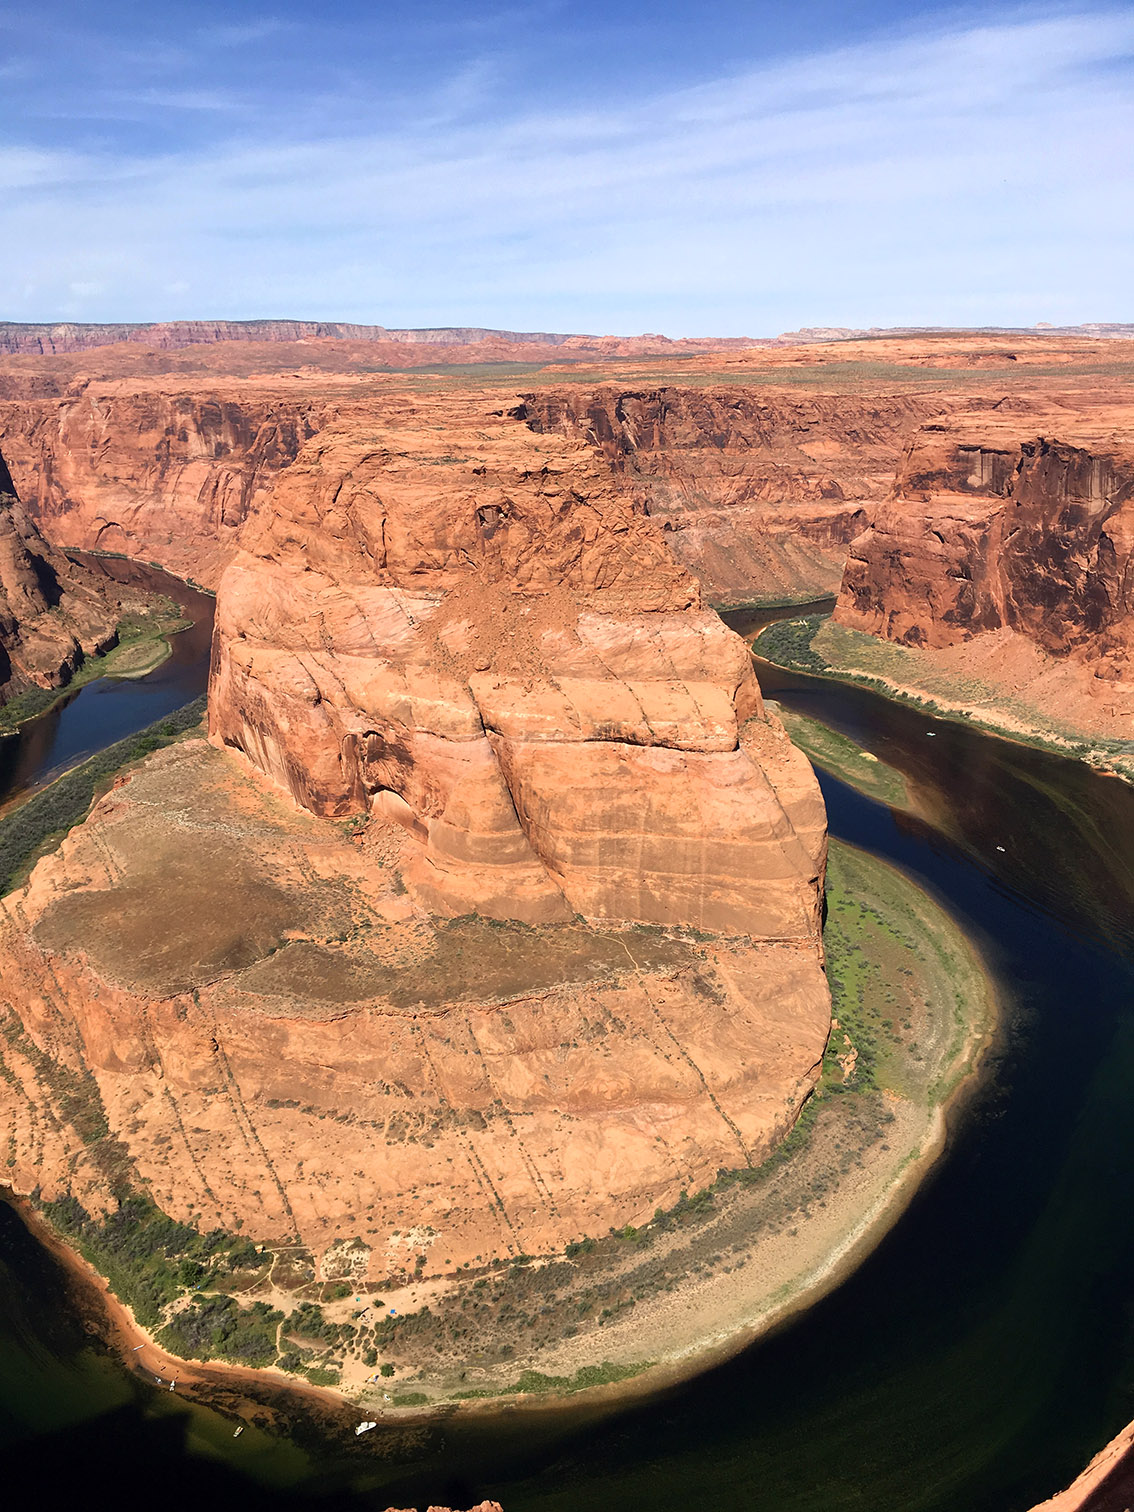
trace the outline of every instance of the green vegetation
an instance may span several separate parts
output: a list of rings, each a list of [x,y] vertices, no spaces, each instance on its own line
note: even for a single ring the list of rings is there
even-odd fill
[[[901,773],[860,748],[853,740],[819,721],[769,702],[779,716],[793,742],[805,752],[815,765],[839,778],[868,797],[892,807],[909,808],[909,795],[905,779]]]
[[[109,746],[55,780],[0,819],[0,896],[21,884],[36,859],[52,841],[57,841],[86,816],[92,802],[120,769],[198,728],[205,711],[204,695],[143,730]]]
[[[812,648],[812,639],[825,617],[819,614],[795,619],[778,621],[766,627],[755,639],[752,648],[757,655],[785,668],[820,674],[827,670],[827,664]]]
[[[815,615],[768,625],[752,642],[753,653],[778,666],[863,687],[893,701],[908,704],[941,719],[968,724],[1015,743],[1082,759],[1134,780],[1134,741],[1090,735],[1053,719],[1048,712],[974,677],[954,676],[928,664],[918,650],[836,624],[828,615]]]
[[[71,1243],[107,1281],[115,1295],[130,1307],[142,1325],[150,1328],[162,1321],[163,1309],[189,1289],[199,1290],[234,1272],[259,1270],[262,1256],[249,1240],[217,1230],[205,1233],[169,1218],[145,1196],[133,1195],[121,1200],[117,1209],[100,1219],[91,1216],[74,1197],[66,1196],[42,1204],[42,1210],[57,1231]],[[232,1298],[222,1299],[237,1306]]]
[[[32,687],[10,699],[0,709],[0,734],[13,732],[22,724],[42,714],[89,682],[100,677],[137,677],[155,669],[172,651],[167,637],[189,627],[190,623],[171,600],[161,599],[150,614],[129,614],[118,622],[116,644],[104,654],[85,658],[64,686],[57,688]]]
[[[598,1386],[616,1383],[630,1379],[650,1368],[653,1362],[647,1361],[621,1365],[605,1360],[601,1364],[582,1366],[571,1376],[553,1376],[531,1369],[523,1371],[514,1383],[498,1389],[472,1389],[453,1393],[454,1399],[463,1400],[524,1394],[544,1394],[553,1393],[564,1395]],[[400,1403],[401,1398],[395,1397],[395,1403]]]
[[[232,1297],[222,1293],[196,1299],[187,1307],[175,1313],[167,1325],[157,1335],[159,1344],[182,1358],[212,1359],[218,1358],[255,1367],[263,1367],[274,1364],[277,1358],[277,1332],[284,1315],[260,1300],[245,1309]]]

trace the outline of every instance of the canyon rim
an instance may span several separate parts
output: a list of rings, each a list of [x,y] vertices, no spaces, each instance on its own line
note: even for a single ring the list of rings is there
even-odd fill
[[[167,1256],[130,1304],[171,1355],[213,1349],[222,1296],[240,1357],[386,1407],[397,1411],[457,1398],[621,1386],[665,1357],[660,1328],[631,1330],[631,1309],[667,1305],[641,1291],[636,1244],[680,1257],[731,1200],[720,1178],[771,1169],[823,1102],[823,1077],[854,1083],[857,1030],[832,1016],[822,927],[828,836],[815,772],[763,699],[750,652],[713,606],[837,600],[806,648],[829,673],[866,676],[1024,739],[1046,740],[1122,774],[1131,748],[1131,344],[1120,338],[959,334],[775,345],[619,343],[483,332],[408,334],[280,324],[239,334],[225,327],[9,337],[0,369],[2,643],[12,695],[66,685],[142,606],[108,596],[75,554],[105,551],[156,564],[217,593],[207,726],[124,771],[3,901],[0,929],[8,1179],[104,1270],[121,1212]],[[745,1326],[720,1300],[742,1284],[709,1265],[695,1322],[711,1352]],[[959,973],[980,998],[980,969],[954,941]],[[444,1391],[425,1367],[426,1352],[445,1353]],[[885,885],[845,860],[856,889]],[[928,1155],[940,1145],[920,1127],[910,1147]],[[492,1317],[458,1320],[488,1293]],[[885,1208],[882,1176],[861,1209]]]

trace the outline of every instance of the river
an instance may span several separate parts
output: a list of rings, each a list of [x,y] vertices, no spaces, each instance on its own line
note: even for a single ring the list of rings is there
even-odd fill
[[[1134,1117],[1134,789],[1071,762],[934,719],[861,690],[759,666],[766,693],[845,732],[907,776],[925,819],[896,813],[823,776],[832,834],[898,863],[951,908],[983,950],[1005,998],[1004,1041],[953,1128],[947,1153],[880,1247],[842,1287],[772,1337],[663,1397],[603,1418],[578,1402],[562,1412],[503,1413],[369,1435],[362,1445],[323,1442],[296,1417],[288,1439],[249,1433],[237,1441],[215,1414],[173,1402],[105,1356],[84,1332],[65,1279],[8,1206],[0,1205],[0,1447],[69,1484],[64,1462],[82,1463],[85,1486],[124,1505],[188,1505],[213,1492],[232,1505],[409,1506],[494,1496],[513,1512],[1020,1512],[1069,1481],[1134,1411]],[[753,634],[757,616],[729,615],[730,623]]]
[[[22,726],[15,735],[0,737],[0,804],[47,781],[86,756],[140,730],[204,693],[207,685],[214,604],[213,598],[156,567],[119,558],[74,554],[89,569],[116,581],[163,594],[178,604],[191,627],[170,637],[171,654],[162,665],[141,679],[98,678],[86,684],[44,714]]]

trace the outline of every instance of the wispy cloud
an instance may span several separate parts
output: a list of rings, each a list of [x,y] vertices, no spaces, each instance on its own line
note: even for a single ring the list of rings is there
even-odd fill
[[[88,317],[290,313],[416,324],[451,322],[760,333],[794,324],[1131,318],[1128,268],[1134,240],[1130,145],[1134,138],[1134,14],[1127,10],[1059,15],[1047,10],[735,70],[696,86],[602,109],[508,111],[499,94],[499,63],[491,55],[450,70],[408,116],[355,131],[289,134],[242,117],[240,133],[187,151],[0,154],[0,183],[9,189],[0,276],[8,290],[37,285],[16,313],[33,319],[82,298]],[[202,90],[198,105],[170,94],[163,108],[225,112],[227,95]],[[203,303],[187,310],[182,285]]]
[[[275,17],[266,17],[244,23],[212,25],[200,28],[197,33],[198,37],[207,44],[219,47],[240,48],[278,34],[291,28],[292,24]]]

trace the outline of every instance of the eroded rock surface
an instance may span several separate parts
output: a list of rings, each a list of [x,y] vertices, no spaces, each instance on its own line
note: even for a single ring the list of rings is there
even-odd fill
[[[567,923],[531,928],[472,916],[446,923],[415,908],[401,881],[402,852],[414,843],[398,825],[372,823],[361,837],[293,806],[234,756],[197,741],[161,752],[109,796],[34,873],[28,889],[0,904],[0,947],[5,1001],[0,1109],[16,1156],[8,1178],[23,1189],[70,1190],[97,1211],[115,1180],[141,1181],[165,1212],[279,1241],[295,1235],[318,1256],[337,1241],[362,1240],[370,1276],[396,1278],[424,1253],[427,1276],[495,1255],[543,1253],[614,1223],[639,1222],[728,1167],[758,1162],[789,1128],[817,1073],[829,1025],[828,997],[813,941],[803,938],[766,945]],[[104,1117],[112,1138],[91,1142],[91,1127]]]
[[[1047,408],[1019,401],[993,413],[961,414],[923,426],[907,448],[892,495],[876,514],[873,526],[852,545],[836,615],[839,623],[911,646],[939,649],[989,637],[1007,674],[1013,666],[1013,636],[1046,656],[1078,665],[1084,691],[1115,707],[1118,715],[1134,714],[1134,411],[1122,405]]]
[[[810,767],[763,717],[759,690],[744,645],[699,603],[698,585],[670,556],[662,537],[614,484],[603,463],[583,443],[538,435],[475,397],[437,404],[405,402],[321,435],[279,481],[272,507],[253,520],[219,593],[210,727],[316,812],[340,816],[371,809],[401,820],[419,844],[407,878],[431,908],[548,922],[573,916],[682,924],[772,938],[816,938],[825,821]]]
[[[254,503],[219,589],[209,716],[213,742],[165,751],[108,796],[4,908],[0,963],[9,1015],[1,1095],[14,1132],[16,1184],[72,1190],[97,1208],[122,1179],[142,1184],[166,1212],[280,1241],[294,1235],[317,1255],[358,1237],[373,1279],[399,1274],[409,1233],[429,1275],[503,1254],[552,1252],[585,1234],[644,1219],[727,1168],[760,1162],[791,1126],[817,1075],[830,1023],[818,932],[826,822],[814,774],[763,704],[746,649],[700,601],[699,587],[593,449],[580,439],[537,435],[489,394],[447,392],[360,403],[326,421],[276,478],[270,502]],[[109,1138],[85,1144],[86,1118],[104,1119]]]
[[[237,534],[255,503],[267,497],[278,472],[292,461],[302,445],[325,421],[327,406],[306,396],[289,399],[255,390],[237,395],[169,389],[168,385],[133,382],[94,384],[81,380],[64,397],[16,401],[0,406],[0,442],[26,509],[43,535],[56,547],[113,552],[157,563],[177,575],[213,588],[235,549]]]
[[[144,596],[97,577],[47,544],[15,495],[4,461],[0,456],[0,701],[35,686],[56,687],[65,685],[84,660],[116,644],[118,620],[125,609],[143,608]]]
[[[526,394],[519,413],[535,430],[587,438],[646,505],[666,533],[674,554],[697,575],[711,598],[722,603],[837,592],[849,543],[867,527],[877,503],[889,493],[905,439],[925,418],[948,410],[956,401],[936,394],[882,395],[793,394],[767,389],[670,386],[627,391],[606,385],[590,391],[573,387]]]

